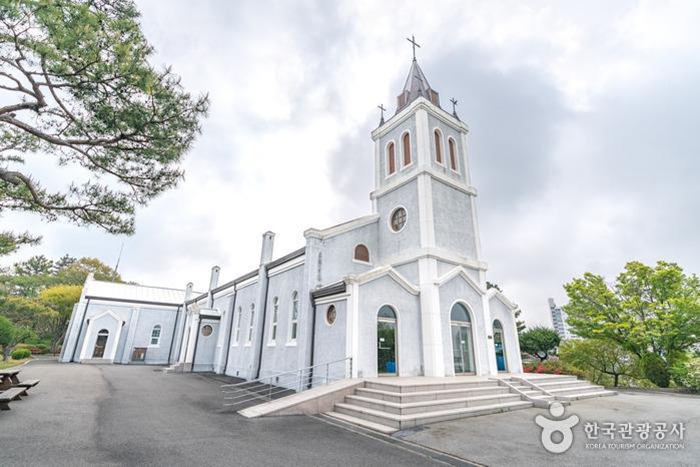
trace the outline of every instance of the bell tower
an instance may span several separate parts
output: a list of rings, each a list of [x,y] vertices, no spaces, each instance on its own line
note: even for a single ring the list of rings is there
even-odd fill
[[[380,215],[379,240],[382,263],[394,265],[416,263],[419,278],[423,343],[424,370],[425,376],[444,376],[444,353],[441,323],[439,290],[436,281],[446,269],[461,266],[484,288],[486,264],[482,262],[475,203],[476,190],[471,186],[466,148],[468,128],[458,117],[455,109],[450,113],[442,109],[438,92],[432,88],[415,57],[416,42],[410,39],[414,49],[414,56],[403,89],[397,97],[396,113],[372,132],[372,138],[375,144],[375,189],[370,195],[374,212]]]

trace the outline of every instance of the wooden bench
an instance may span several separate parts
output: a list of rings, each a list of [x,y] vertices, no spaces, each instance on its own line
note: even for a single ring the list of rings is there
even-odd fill
[[[31,388],[37,385],[40,381],[39,379],[32,379],[23,381],[13,385],[16,387],[23,387],[27,389]]]
[[[10,410],[9,402],[15,400],[21,400],[21,396],[27,394],[27,388],[18,387],[14,387],[6,390],[0,393],[0,410]]]

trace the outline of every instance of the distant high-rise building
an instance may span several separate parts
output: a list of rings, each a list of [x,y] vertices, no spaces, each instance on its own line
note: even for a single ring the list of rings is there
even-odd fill
[[[561,339],[568,339],[575,338],[577,337],[570,332],[566,323],[566,315],[560,307],[556,306],[553,297],[548,299],[549,304],[551,317],[553,326],[555,330]]]

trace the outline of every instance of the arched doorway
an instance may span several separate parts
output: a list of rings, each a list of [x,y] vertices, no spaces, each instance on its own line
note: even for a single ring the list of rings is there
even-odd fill
[[[493,325],[493,333],[495,352],[496,356],[497,368],[499,372],[507,372],[507,365],[504,333],[502,325],[499,320],[494,320]]]
[[[476,372],[474,354],[472,327],[470,316],[465,306],[461,303],[457,303],[452,307],[451,314],[451,334],[452,338],[454,367],[455,374],[471,374]]]
[[[379,309],[377,320],[377,351],[378,365],[377,367],[379,375],[398,375],[397,342],[397,316],[395,310],[388,305],[384,305]]]
[[[109,332],[107,329],[103,329],[98,332],[97,337],[95,343],[93,354],[93,358],[104,358],[104,354],[106,346],[108,340]]]

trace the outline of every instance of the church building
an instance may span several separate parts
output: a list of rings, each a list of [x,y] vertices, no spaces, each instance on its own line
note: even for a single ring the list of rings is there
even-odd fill
[[[375,188],[370,194],[372,213],[325,229],[310,228],[304,232],[305,247],[275,259],[273,252],[275,233],[264,232],[259,266],[248,273],[220,284],[218,267],[213,267],[207,291],[195,292],[191,284],[183,290],[100,282],[88,277],[80,301],[74,309],[59,360],[64,362],[171,365],[173,370],[220,373],[250,380],[329,362],[348,361],[351,377],[486,375],[523,372],[513,303],[498,290],[485,287],[487,266],[482,255],[476,205],[477,189],[472,185],[467,147],[469,127],[454,112],[443,110],[438,92],[431,87],[414,56],[404,87],[398,96],[396,113],[373,130]]]

